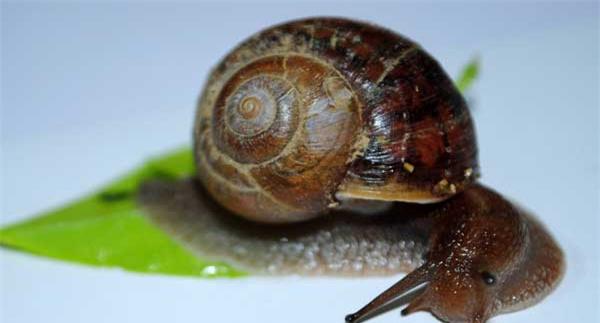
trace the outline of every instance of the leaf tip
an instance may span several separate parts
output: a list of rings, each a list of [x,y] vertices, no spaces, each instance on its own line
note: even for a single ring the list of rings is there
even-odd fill
[[[455,83],[460,92],[464,94],[473,84],[475,79],[479,76],[480,72],[480,62],[481,60],[479,54],[474,55],[468,63],[464,66]]]

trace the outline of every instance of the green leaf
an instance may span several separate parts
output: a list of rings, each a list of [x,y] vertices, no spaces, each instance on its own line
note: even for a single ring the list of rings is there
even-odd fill
[[[42,214],[35,218],[0,229],[0,245],[56,259],[98,266],[120,267],[127,270],[140,272],[209,277],[237,277],[245,274],[225,264],[200,260],[178,244],[151,223],[141,214],[134,201],[139,183],[154,178],[167,178],[176,179],[190,176],[194,170],[191,150],[186,148],[165,155],[149,162],[108,185],[98,192],[71,203],[57,210]]]
[[[478,77],[479,73],[479,58],[475,57],[464,67],[455,83],[458,89],[464,94],[473,84],[474,80]]]

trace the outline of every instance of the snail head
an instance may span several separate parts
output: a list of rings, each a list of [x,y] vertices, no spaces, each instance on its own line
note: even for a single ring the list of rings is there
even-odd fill
[[[419,311],[427,311],[443,321],[477,323],[486,321],[502,309],[506,289],[512,287],[521,275],[520,270],[528,248],[528,227],[519,210],[495,193],[476,188],[460,194],[447,203],[436,215],[436,222],[425,263],[376,298],[361,310],[346,317],[346,322],[355,322],[376,309],[396,298],[422,287],[419,291],[410,295],[415,295],[401,314],[406,315]]]

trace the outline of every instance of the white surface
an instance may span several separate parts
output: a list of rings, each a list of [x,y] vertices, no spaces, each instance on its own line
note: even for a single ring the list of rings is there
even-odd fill
[[[369,4],[226,5],[125,3],[121,4],[23,4],[2,2],[2,76],[1,152],[2,174],[0,224],[10,223],[76,198],[137,165],[146,157],[189,142],[194,103],[209,68],[238,41],[265,26],[291,18],[313,15],[339,15],[366,19],[391,28],[418,41],[454,75],[473,54],[481,55],[483,72],[472,94],[484,182],[536,212],[567,252],[568,272],[559,290],[537,307],[496,318],[494,322],[598,322],[598,179],[598,4],[422,4]],[[0,322],[342,322],[344,314],[356,310],[397,278],[346,279],[280,278],[274,279],[206,280],[144,275],[67,264],[0,249]],[[427,313],[402,318],[402,322],[434,322]],[[377,318],[372,322],[398,322],[398,309]]]

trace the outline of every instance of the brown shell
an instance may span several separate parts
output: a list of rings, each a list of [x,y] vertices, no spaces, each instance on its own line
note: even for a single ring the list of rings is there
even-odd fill
[[[334,18],[316,18],[290,22],[267,29],[246,40],[226,56],[212,72],[199,102],[194,133],[196,157],[199,177],[212,196],[228,209],[250,219],[267,222],[289,222],[310,218],[348,198],[429,202],[441,200],[461,190],[478,176],[477,150],[474,129],[467,106],[449,78],[436,61],[415,43],[386,29],[360,22]]]

